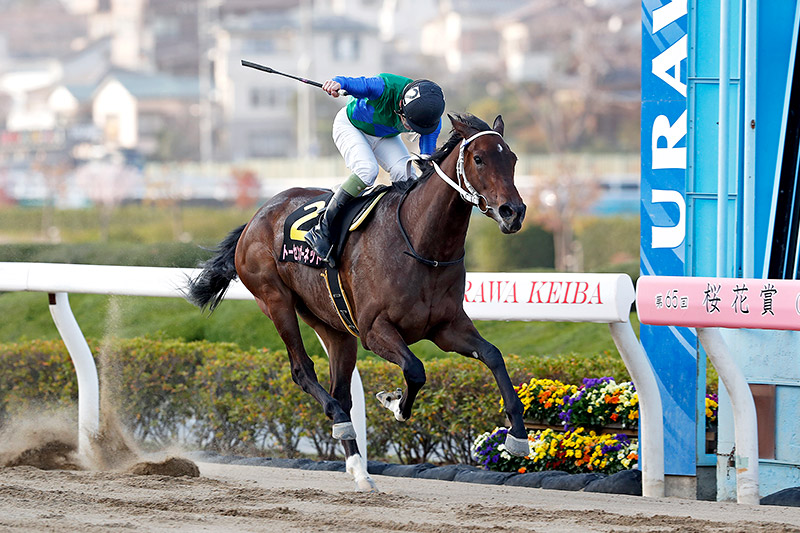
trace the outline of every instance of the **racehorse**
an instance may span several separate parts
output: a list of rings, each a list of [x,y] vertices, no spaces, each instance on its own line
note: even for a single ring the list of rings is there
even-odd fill
[[[443,350],[478,359],[490,369],[498,385],[511,428],[505,444],[510,453],[520,456],[529,454],[522,404],[515,391],[500,351],[481,336],[463,309],[466,271],[463,260],[467,230],[473,205],[496,222],[505,234],[520,231],[526,208],[513,182],[516,157],[503,138],[504,122],[498,115],[491,128],[476,116],[449,115],[453,128],[450,138],[426,161],[419,161],[422,176],[410,187],[393,186],[376,207],[366,229],[352,233],[340,257],[339,268],[342,290],[349,296],[350,310],[364,348],[401,367],[407,389],[376,395],[400,422],[409,419],[416,396],[426,380],[424,365],[411,351],[408,345],[427,338]],[[203,271],[187,285],[186,298],[201,308],[215,309],[230,283],[237,275],[255,297],[259,307],[274,323],[288,351],[293,380],[320,403],[333,425],[333,436],[342,440],[346,455],[346,468],[354,477],[358,490],[376,490],[357,445],[349,413],[351,408],[350,382],[357,358],[357,340],[341,321],[319,270],[298,263],[279,261],[284,233],[283,224],[288,215],[326,191],[322,189],[292,188],[274,196],[258,210],[249,223],[231,232],[216,248],[217,255],[203,264]],[[330,356],[330,393],[318,383],[314,366],[303,345],[297,315],[318,333]]]

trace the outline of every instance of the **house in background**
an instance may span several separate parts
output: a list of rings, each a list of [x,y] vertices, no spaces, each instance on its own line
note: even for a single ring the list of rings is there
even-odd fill
[[[439,12],[437,16],[424,23],[421,38],[421,49],[424,55],[439,58],[443,61],[448,73],[455,78],[463,78],[478,73],[488,73],[501,74],[503,69],[503,60],[501,54],[501,34],[495,22],[500,17],[510,12],[521,4],[518,0],[496,0],[490,3],[483,0],[444,0],[439,3]]]
[[[284,9],[241,16],[230,16],[223,20],[217,40],[215,57],[215,91],[222,114],[219,126],[224,135],[218,138],[222,159],[238,160],[262,157],[310,156],[321,152],[321,142],[330,145],[330,125],[338,107],[346,103],[346,99],[333,100],[321,90],[284,77],[242,67],[241,60],[245,59],[285,72],[322,82],[336,75],[361,76],[381,73],[381,44],[377,27],[325,10]]]
[[[167,154],[174,160],[196,160],[199,156],[198,95],[198,82],[196,78],[113,70],[100,83],[92,95],[92,116],[94,124],[102,131],[103,142],[108,149],[136,149],[145,156],[160,159]]]
[[[92,117],[92,97],[96,87],[94,84],[88,85],[72,85],[60,84],[50,92],[48,99],[48,107],[54,112],[56,119],[56,124],[63,126],[78,124],[86,124],[91,123]]]
[[[551,86],[572,85],[582,77],[595,76],[600,83],[604,77],[620,77],[620,71],[629,72],[637,63],[641,48],[641,20],[636,8],[640,3],[635,0],[594,0],[576,3],[565,3],[559,0],[538,0],[520,6],[499,19],[497,25],[501,32],[505,74],[509,81],[547,84]],[[638,88],[638,80],[633,84]],[[636,71],[634,78],[640,76]]]

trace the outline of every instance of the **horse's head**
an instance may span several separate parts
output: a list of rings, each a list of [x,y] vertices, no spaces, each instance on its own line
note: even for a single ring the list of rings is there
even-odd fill
[[[491,129],[486,129],[486,125],[479,121],[473,123],[452,115],[448,115],[455,131],[463,138],[457,169],[457,174],[466,181],[465,188],[473,187],[476,196],[478,208],[488,216],[496,221],[503,233],[514,233],[520,230],[526,211],[526,207],[514,183],[514,170],[517,157],[503,139],[504,124],[501,115],[497,116]],[[484,129],[479,129],[482,124]]]

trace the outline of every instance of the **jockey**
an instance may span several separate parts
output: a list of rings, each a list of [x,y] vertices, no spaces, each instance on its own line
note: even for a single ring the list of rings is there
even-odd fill
[[[418,133],[420,154],[424,159],[434,152],[441,127],[441,116],[446,108],[442,89],[435,83],[424,79],[416,80],[392,74],[383,73],[375,77],[349,77],[337,76],[323,84],[322,89],[337,98],[342,88],[352,97],[347,106],[342,108],[335,117],[332,132],[333,139],[348,168],[353,172],[333,195],[317,225],[305,235],[305,239],[320,258],[330,263],[332,246],[330,228],[335,218],[344,205],[374,183],[381,167],[388,172],[393,183],[416,178],[410,154],[400,138],[399,133],[412,132]]]

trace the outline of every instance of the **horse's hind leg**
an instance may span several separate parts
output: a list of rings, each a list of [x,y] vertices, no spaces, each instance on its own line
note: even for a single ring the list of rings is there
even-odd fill
[[[424,365],[411,351],[400,334],[394,326],[387,322],[378,320],[369,331],[365,343],[369,349],[386,360],[396,364],[401,368],[406,382],[407,387],[404,393],[399,390],[393,393],[382,392],[377,395],[382,404],[393,412],[397,420],[404,421],[410,418],[414,401],[419,391],[425,383],[426,379]]]
[[[297,306],[297,310],[303,320],[313,328],[320,338],[329,356],[330,376],[331,380],[330,393],[339,403],[342,409],[349,413],[352,407],[351,381],[357,358],[357,341],[351,334],[334,329],[311,314],[302,304]],[[366,462],[359,451],[354,432],[351,437],[342,440],[346,458],[346,469],[354,478],[357,490],[368,491],[376,491],[377,487],[368,473]]]
[[[273,321],[279,334],[287,349],[290,359],[292,380],[320,403],[327,417],[333,421],[335,427],[339,424],[344,426],[351,425],[349,409],[344,410],[338,401],[334,398],[319,384],[313,362],[308,355],[303,344],[295,309],[295,297],[286,287],[273,287],[261,298],[256,298],[258,305],[267,316]]]
[[[501,353],[496,347],[484,339],[475,328],[472,322],[465,314],[453,321],[450,326],[439,331],[431,340],[444,351],[455,352],[468,357],[472,357],[480,360],[490,369],[498,385],[504,403],[506,415],[511,423],[511,428],[506,439],[506,447],[510,453],[519,456],[527,456],[530,452],[529,445],[523,419],[524,408],[512,384]]]

